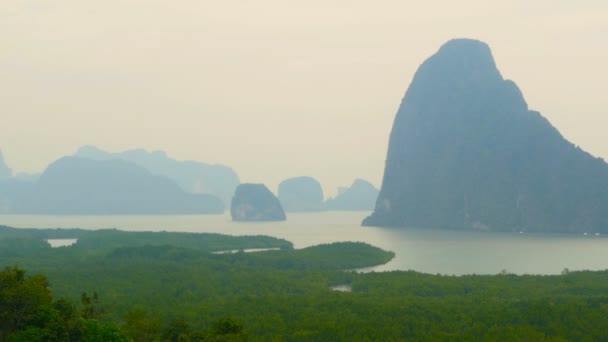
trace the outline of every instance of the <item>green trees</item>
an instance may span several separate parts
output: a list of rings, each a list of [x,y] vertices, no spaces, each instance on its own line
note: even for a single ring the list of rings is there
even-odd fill
[[[165,326],[159,317],[152,315],[141,309],[135,309],[127,313],[124,324],[122,328],[126,336],[136,342],[159,341],[175,342],[204,341],[231,341],[238,342],[247,340],[247,336],[243,324],[239,321],[231,317],[220,317],[214,324],[207,328],[201,329],[193,329],[190,325],[187,320],[182,317],[178,317],[171,319]]]
[[[22,330],[31,325],[38,325],[45,319],[44,315],[51,309],[52,297],[48,287],[48,283],[46,278],[42,276],[25,277],[25,270],[15,267],[8,267],[0,273],[0,339],[4,340],[12,333],[16,331]]]
[[[99,300],[97,292],[93,292],[92,296],[85,292],[81,293],[81,314],[82,318],[87,319],[99,319],[105,312],[104,308],[100,306]]]
[[[127,336],[128,336],[136,342],[154,341],[160,339],[162,332],[162,321],[157,317],[151,316],[145,311],[141,309],[135,309],[128,312],[125,317],[124,322],[123,330]]]
[[[73,304],[65,299],[59,299],[54,302],[46,276],[39,275],[27,277],[25,270],[18,267],[6,267],[0,274],[0,341],[101,341],[123,341],[127,340],[117,325],[113,323],[101,323],[92,315],[80,315]],[[90,314],[90,308],[82,311]]]

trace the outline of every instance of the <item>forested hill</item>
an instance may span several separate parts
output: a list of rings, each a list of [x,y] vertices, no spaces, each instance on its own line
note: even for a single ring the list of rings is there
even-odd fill
[[[573,232],[608,232],[608,166],[601,158],[595,158],[567,140],[538,112],[529,110],[521,92],[514,82],[504,79],[498,70],[489,47],[483,42],[465,39],[457,39],[448,42],[419,67],[397,113],[391,133],[383,182],[374,213],[364,221],[364,225],[391,226],[405,226],[502,231]]]

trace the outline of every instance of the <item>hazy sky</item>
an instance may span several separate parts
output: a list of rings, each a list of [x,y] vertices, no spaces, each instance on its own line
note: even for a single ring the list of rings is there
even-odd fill
[[[441,1],[221,0],[119,0],[93,1],[71,0],[4,0],[0,2],[0,148],[13,171],[40,172],[54,159],[73,153],[80,145],[93,144],[112,152],[138,147],[151,150],[162,149],[175,158],[227,164],[235,168],[243,181],[265,182],[274,190],[281,179],[305,174],[318,178],[330,195],[338,185],[346,185],[359,176],[380,186],[390,129],[397,109],[417,67],[451,37],[479,38],[490,45],[502,75],[518,83],[531,109],[539,110],[569,139],[595,155],[608,158],[608,95],[608,2],[604,0],[564,0],[500,1],[476,0]]]

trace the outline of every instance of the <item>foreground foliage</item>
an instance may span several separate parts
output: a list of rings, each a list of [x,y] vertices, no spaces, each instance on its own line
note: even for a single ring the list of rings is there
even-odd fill
[[[0,274],[0,341],[128,341],[117,324],[110,322],[100,322],[101,311],[94,307],[93,297],[96,303],[97,293],[92,296],[82,293],[82,311],[79,312],[71,302],[63,298],[54,300],[49,289],[47,280],[44,276],[38,275],[27,277],[25,270],[15,267],[7,267]]]

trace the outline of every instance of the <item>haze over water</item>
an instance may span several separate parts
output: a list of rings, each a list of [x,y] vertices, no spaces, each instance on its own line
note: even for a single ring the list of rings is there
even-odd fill
[[[317,244],[341,241],[363,241],[396,253],[396,257],[387,264],[371,268],[370,271],[411,270],[423,272],[459,275],[466,274],[497,274],[504,270],[510,273],[523,274],[560,274],[566,267],[570,270],[603,270],[608,268],[608,240],[605,236],[554,234],[529,234],[434,230],[411,228],[391,228],[361,227],[360,222],[369,212],[321,212],[317,213],[289,213],[287,222],[244,223],[232,222],[229,215],[151,216],[51,216],[5,215],[1,216],[0,224],[22,228],[75,228],[92,229],[113,228],[132,231],[169,231],[218,233],[234,235],[268,235],[283,238],[293,242],[297,249]]]

